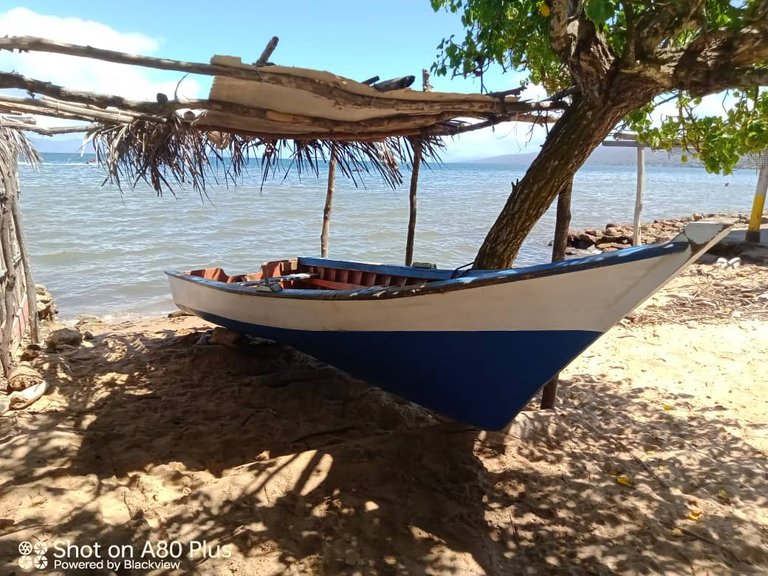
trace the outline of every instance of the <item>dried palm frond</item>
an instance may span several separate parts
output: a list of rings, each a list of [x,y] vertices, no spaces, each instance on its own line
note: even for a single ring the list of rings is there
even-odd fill
[[[21,130],[21,128],[16,126],[9,126],[2,116],[0,116],[0,173],[4,176],[12,172],[11,167],[16,165],[19,157],[34,166],[38,166],[41,161],[40,156],[26,136]]]
[[[393,188],[403,181],[399,166],[412,161],[412,149],[408,140],[392,138],[377,142],[352,142],[348,141],[268,139],[216,131],[204,131],[173,113],[166,119],[160,121],[156,118],[138,119],[127,124],[95,127],[86,137],[92,141],[99,163],[107,168],[107,180],[119,187],[126,181],[133,187],[142,179],[150,184],[160,196],[165,190],[174,195],[174,186],[191,184],[194,190],[204,193],[208,181],[218,182],[217,174],[223,172],[225,182],[238,183],[251,157],[261,156],[262,183],[285,166],[286,175],[293,168],[299,173],[308,171],[319,177],[320,166],[327,162],[332,147],[336,145],[339,170],[358,186],[360,173],[377,173]],[[443,145],[440,139],[428,136],[424,141],[424,156],[439,159],[438,154]]]
[[[342,174],[350,179],[357,186],[361,183],[360,174],[378,173],[387,184],[394,189],[404,181],[400,168],[403,164],[411,164],[413,157],[411,139],[393,138],[381,141],[279,140],[265,141],[265,149],[262,153],[263,179],[275,174],[284,154],[291,159],[286,171],[294,168],[300,173],[308,170],[318,176],[321,164],[329,160],[332,148],[336,148],[338,168]],[[441,139],[433,137],[424,137],[424,157],[439,161],[439,153],[444,145]]]
[[[107,180],[121,188],[126,180],[132,188],[141,180],[146,181],[160,196],[165,190],[175,195],[175,185],[191,184],[194,190],[203,193],[207,178],[218,180],[213,167],[220,165],[225,167],[225,178],[237,178],[247,161],[247,149],[254,144],[253,140],[242,136],[235,136],[224,139],[220,133],[209,133],[196,130],[176,114],[172,114],[162,122],[157,119],[138,119],[126,124],[114,125],[101,125],[89,131],[86,138],[92,142],[99,164],[107,168]],[[225,161],[225,150],[229,152],[231,157]]]

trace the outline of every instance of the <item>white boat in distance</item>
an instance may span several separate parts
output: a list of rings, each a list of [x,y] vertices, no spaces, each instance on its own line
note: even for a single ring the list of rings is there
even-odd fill
[[[232,330],[285,343],[380,387],[453,418],[487,429],[502,429],[521,410],[538,389],[606,331],[729,232],[728,224],[695,222],[670,241],[549,264],[501,270],[452,270],[383,265],[303,257],[265,262],[257,272],[229,276],[220,268],[167,273],[175,302],[180,309]]]

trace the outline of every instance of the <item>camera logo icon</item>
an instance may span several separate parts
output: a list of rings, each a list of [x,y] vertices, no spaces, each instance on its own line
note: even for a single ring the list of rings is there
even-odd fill
[[[46,542],[37,541],[33,544],[29,541],[23,541],[18,544],[18,549],[20,556],[18,560],[18,564],[20,568],[26,571],[30,571],[34,569],[44,570],[48,565],[48,560],[45,555],[48,550],[48,546]]]

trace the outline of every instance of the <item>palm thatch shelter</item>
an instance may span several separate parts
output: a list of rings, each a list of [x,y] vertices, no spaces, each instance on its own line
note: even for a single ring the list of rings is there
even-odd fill
[[[28,96],[0,95],[0,114],[6,114],[0,137],[0,174],[7,199],[13,197],[16,184],[15,162],[20,152],[31,158],[36,157],[20,133],[25,130],[45,134],[85,132],[110,183],[132,186],[144,179],[160,194],[186,184],[203,193],[207,182],[214,177],[213,166],[235,183],[251,158],[261,158],[263,177],[274,173],[281,158],[289,158],[296,169],[318,172],[330,159],[331,168],[356,181],[360,173],[376,172],[393,187],[404,181],[400,166],[412,165],[411,197],[412,215],[408,238],[412,248],[418,166],[422,159],[437,159],[445,137],[509,121],[546,122],[548,114],[562,110],[566,105],[557,99],[539,102],[521,101],[518,89],[488,94],[430,93],[426,79],[423,92],[408,89],[412,76],[377,83],[377,78],[360,82],[322,71],[272,65],[267,61],[278,40],[274,37],[258,60],[251,65],[231,56],[214,56],[208,64],[141,56],[91,47],[60,43],[33,37],[0,37],[0,50],[46,52],[214,77],[207,99],[185,100],[159,93],[154,101],[133,101],[117,96],[71,90],[39,78],[29,78],[12,71],[0,71],[0,89],[22,89]],[[82,122],[78,125],[45,130],[29,119],[32,114]],[[2,342],[3,368],[10,357],[5,330]],[[19,212],[14,202],[3,206],[3,214]],[[4,314],[19,314],[20,299]],[[9,227],[21,238],[18,220]],[[3,255],[9,232],[3,227]],[[329,218],[331,182],[325,216]]]

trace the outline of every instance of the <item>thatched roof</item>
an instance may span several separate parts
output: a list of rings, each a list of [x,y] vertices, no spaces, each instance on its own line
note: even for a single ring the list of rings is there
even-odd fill
[[[12,172],[11,167],[15,167],[17,160],[21,158],[34,165],[40,163],[40,158],[38,154],[23,132],[22,129],[25,123],[24,119],[4,116],[0,114],[0,180],[10,176]]]
[[[159,94],[156,102],[137,102],[118,97],[76,91],[11,72],[0,72],[0,88],[21,88],[31,93],[29,98],[0,97],[0,112],[43,115],[85,121],[101,162],[107,167],[110,179],[117,183],[146,179],[159,192],[175,183],[190,183],[196,188],[203,189],[211,162],[221,162],[228,177],[237,177],[251,156],[260,156],[267,167],[274,169],[277,160],[287,151],[299,169],[307,167],[315,171],[334,146],[342,172],[354,179],[356,173],[374,168],[392,185],[401,182],[400,165],[411,160],[413,138],[421,140],[425,159],[435,158],[443,137],[511,120],[542,121],[548,112],[563,109],[563,102],[520,102],[517,90],[489,95],[426,92],[403,89],[388,91],[326,72],[282,66],[246,64],[236,57],[214,56],[210,64],[160,59],[50,41],[31,37],[0,37],[0,49],[45,51],[162,69],[215,76],[208,99],[185,101]]]

